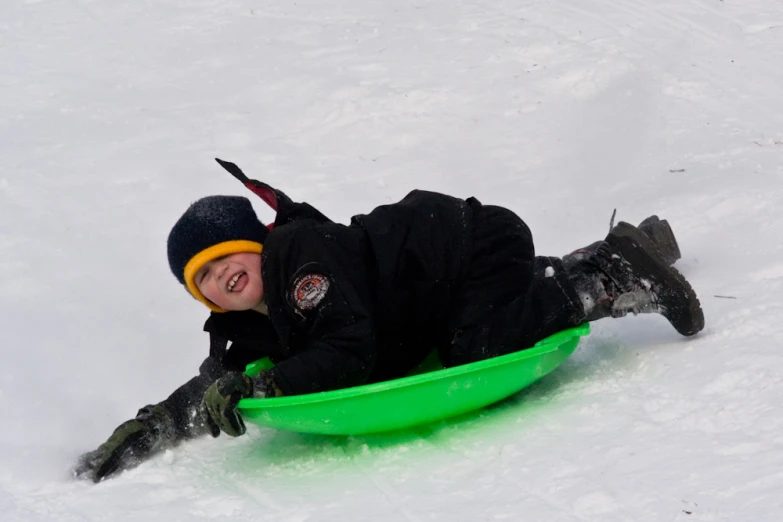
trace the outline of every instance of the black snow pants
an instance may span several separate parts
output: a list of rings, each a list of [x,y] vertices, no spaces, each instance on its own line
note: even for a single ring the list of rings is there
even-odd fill
[[[450,329],[453,334],[452,342],[439,350],[440,359],[446,367],[478,361],[531,347],[537,342],[561,330],[581,324],[586,320],[582,305],[559,258],[535,256],[532,234],[526,224],[513,212],[503,207],[485,205],[476,211],[474,227],[474,246],[466,276],[455,297],[450,320]]]

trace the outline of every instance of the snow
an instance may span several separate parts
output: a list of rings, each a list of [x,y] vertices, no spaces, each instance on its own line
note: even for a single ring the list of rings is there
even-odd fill
[[[0,368],[0,512],[4,521],[225,521],[451,520],[654,521],[778,520],[783,510],[783,334],[778,326],[783,318],[783,99],[783,4],[777,0],[485,1],[300,0],[293,2],[221,1],[5,0],[0,10],[0,341],[4,351]],[[560,255],[604,236],[613,208],[620,219],[635,223],[655,212],[671,221],[684,255],[677,265],[700,294],[708,325],[696,339],[681,338],[657,315],[599,321],[571,359],[549,376],[506,402],[454,422],[386,435],[334,438],[250,428],[248,436],[192,441],[99,485],[73,480],[69,473],[78,455],[95,447],[141,406],[160,400],[195,373],[209,346],[201,327],[207,311],[184,292],[168,271],[164,241],[170,227],[189,203],[206,194],[248,194],[212,160],[214,156],[237,162],[246,172],[314,205],[339,222],[422,187],[511,207],[531,225],[539,253]],[[272,217],[259,200],[259,214]]]

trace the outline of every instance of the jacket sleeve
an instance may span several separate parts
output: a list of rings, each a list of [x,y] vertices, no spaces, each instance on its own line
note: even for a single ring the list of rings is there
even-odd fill
[[[206,422],[206,412],[202,406],[203,395],[207,388],[217,379],[229,371],[219,359],[211,355],[204,360],[199,369],[199,374],[175,390],[163,403],[172,415],[176,430],[176,436],[178,440],[195,437],[207,433],[208,429]]]
[[[203,328],[210,336],[209,356],[204,360],[199,369],[199,374],[174,391],[163,403],[172,415],[176,429],[177,439],[191,438],[207,432],[205,412],[202,406],[203,393],[213,382],[230,371],[243,371],[248,363],[268,356],[276,359],[280,351],[277,336],[268,318],[253,311],[216,314],[212,313]],[[232,341],[229,347],[229,337]]]
[[[356,230],[337,224],[300,221],[275,230],[268,238],[262,263],[266,296],[273,324],[288,350],[288,356],[278,362],[272,373],[275,382],[286,396],[330,390],[364,384],[371,372],[376,358],[376,344],[370,288],[361,237]]]

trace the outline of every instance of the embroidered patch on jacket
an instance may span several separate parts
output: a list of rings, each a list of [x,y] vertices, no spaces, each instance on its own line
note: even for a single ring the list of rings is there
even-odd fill
[[[315,308],[322,300],[325,296],[330,286],[330,281],[325,275],[317,273],[308,273],[297,277],[292,286],[292,300],[295,306],[302,310],[310,310]]]

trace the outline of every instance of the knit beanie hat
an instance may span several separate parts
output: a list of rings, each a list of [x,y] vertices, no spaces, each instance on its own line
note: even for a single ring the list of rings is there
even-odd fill
[[[169,234],[167,244],[169,265],[174,275],[194,297],[215,312],[227,311],[219,307],[207,299],[198,288],[195,282],[195,274],[204,264],[223,256],[244,252],[261,253],[268,231],[267,227],[258,219],[249,200],[239,196],[206,196],[192,204],[176,223]]]

